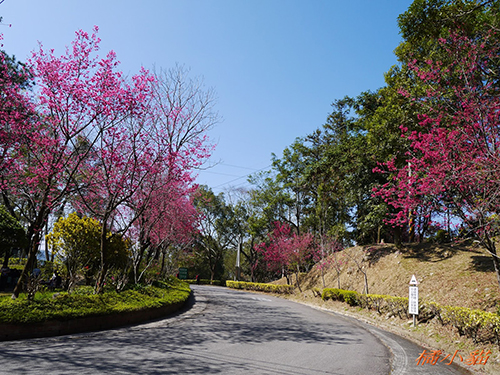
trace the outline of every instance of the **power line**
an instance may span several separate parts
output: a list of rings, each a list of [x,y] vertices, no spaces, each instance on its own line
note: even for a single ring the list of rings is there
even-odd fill
[[[200,172],[204,173],[220,175],[235,177],[239,177],[239,176],[234,174],[230,174],[218,172],[214,172],[206,170]]]
[[[243,178],[245,178],[251,175],[253,173],[249,173],[245,175],[244,175],[229,181],[218,185],[214,187],[213,188],[213,189],[218,188],[225,185],[229,184],[235,181],[239,180]],[[253,171],[255,172],[259,172],[264,170],[272,166],[272,165],[273,164],[269,165],[260,169]]]
[[[236,168],[251,170],[255,171],[259,171],[258,169],[246,167],[233,165],[231,164],[223,163],[219,163],[222,165],[223,165]]]

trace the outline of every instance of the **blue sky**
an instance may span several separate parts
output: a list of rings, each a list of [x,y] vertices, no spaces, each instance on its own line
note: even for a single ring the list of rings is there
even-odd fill
[[[180,64],[190,68],[192,77],[203,76],[206,87],[214,88],[218,98],[216,108],[223,120],[208,135],[218,145],[212,158],[215,167],[199,172],[198,183],[210,185],[216,193],[235,187],[245,187],[247,174],[270,167],[272,152],[278,155],[298,137],[305,136],[324,124],[334,100],[348,95],[355,96],[364,91],[376,89],[384,85],[383,74],[397,62],[393,52],[400,41],[397,16],[406,10],[413,1],[405,0],[147,0],[141,1],[119,0],[5,0],[0,5],[0,15],[6,25],[0,26],[5,51],[24,61],[41,41],[46,48],[53,48],[61,53],[73,41],[75,30],[82,29],[90,32],[95,24],[100,28],[101,54],[113,49],[121,62],[120,69],[130,76],[142,67],[168,69]]]

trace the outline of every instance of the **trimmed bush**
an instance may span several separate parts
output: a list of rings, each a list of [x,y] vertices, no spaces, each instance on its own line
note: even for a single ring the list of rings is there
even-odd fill
[[[221,280],[215,280],[211,281],[210,279],[201,279],[199,280],[199,284],[206,285],[225,286],[225,281]],[[182,280],[190,284],[197,284],[198,282],[195,280],[197,279],[185,279],[187,280]]]
[[[471,338],[475,343],[486,342],[495,342],[500,345],[499,337],[500,329],[500,316],[497,314],[487,312],[480,310],[474,310],[460,307],[442,306],[440,310],[440,314],[443,324],[449,324],[456,328],[460,336],[465,336]]]
[[[88,294],[88,290],[83,290],[72,294],[47,292],[43,293],[37,293],[34,300],[30,302],[24,295],[13,301],[9,295],[0,299],[0,323],[35,323],[53,320],[67,320],[89,316],[98,316],[164,306],[186,301],[190,294],[189,284],[174,282],[170,284],[165,284],[154,286],[141,286],[118,293],[113,291],[97,295],[93,294]]]
[[[330,299],[348,303],[351,306],[356,306],[360,305],[360,296],[358,292],[332,288],[323,289],[322,296],[322,300],[326,300]]]
[[[234,281],[226,280],[226,286],[230,288],[237,289],[251,290],[256,291],[272,293],[283,294],[288,294],[293,292],[295,286],[289,285],[279,285],[264,283],[256,283],[248,282]]]

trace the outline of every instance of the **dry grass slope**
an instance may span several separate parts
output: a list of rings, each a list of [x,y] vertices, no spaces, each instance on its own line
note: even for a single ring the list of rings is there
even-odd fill
[[[338,288],[340,279],[340,288],[362,293],[365,285],[363,273],[366,273],[369,293],[407,297],[409,281],[414,274],[419,282],[419,297],[445,305],[459,306],[496,312],[500,302],[500,289],[491,259],[485,252],[476,246],[464,244],[434,245],[428,243],[408,246],[398,249],[393,245],[381,245],[347,248],[337,256],[337,262],[341,272],[338,279],[334,264],[324,275],[324,286],[320,270],[314,269],[303,278],[302,285],[306,289],[329,287]],[[361,267],[356,266],[356,260]]]

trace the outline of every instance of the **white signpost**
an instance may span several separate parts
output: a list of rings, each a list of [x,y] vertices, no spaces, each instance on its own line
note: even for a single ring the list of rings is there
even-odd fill
[[[413,325],[415,328],[416,324],[416,317],[418,314],[418,283],[416,279],[415,275],[413,275],[410,281],[409,292],[409,307],[408,312],[413,315]]]

